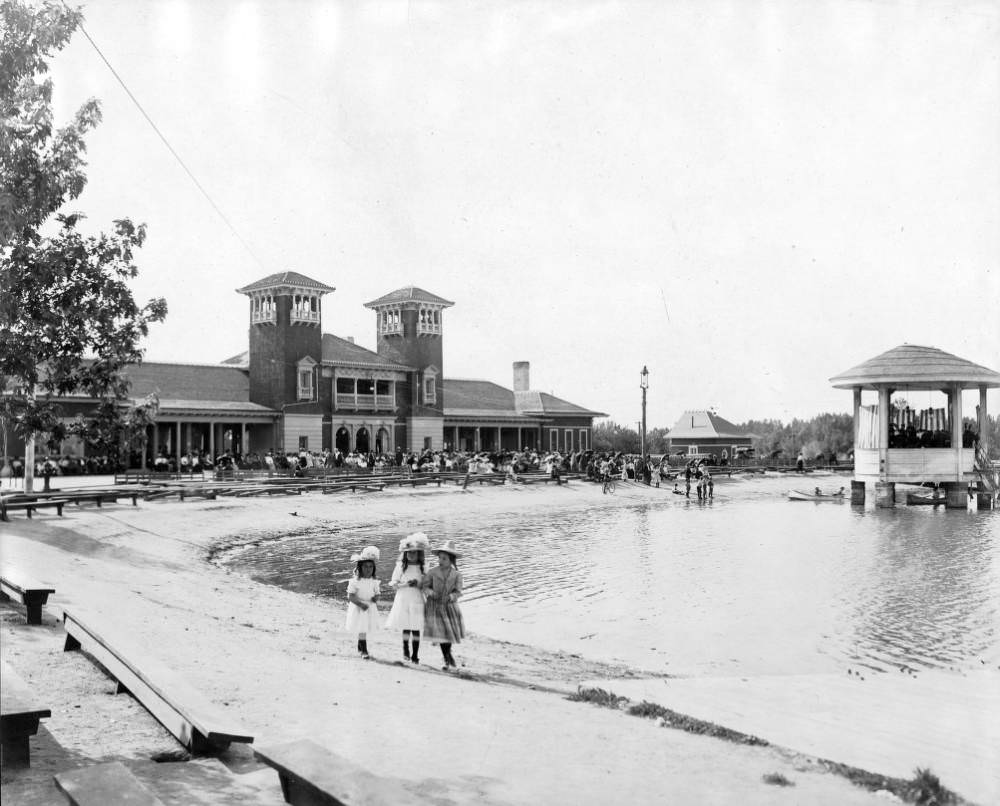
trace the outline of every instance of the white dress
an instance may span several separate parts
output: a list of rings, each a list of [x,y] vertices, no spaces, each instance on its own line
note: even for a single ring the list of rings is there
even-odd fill
[[[376,595],[380,593],[380,581],[375,578],[360,578],[352,576],[348,583],[347,590],[348,596],[353,594],[363,601],[369,602],[368,610],[363,610],[352,602],[348,602],[347,614],[345,621],[345,629],[350,632],[359,633],[369,633],[380,628],[377,604],[371,600]]]
[[[401,562],[397,562],[389,585],[396,589],[395,598],[385,624],[387,629],[400,630],[422,630],[424,621],[424,595],[418,586],[409,586],[409,581],[414,580],[419,584],[422,578],[419,564],[409,565],[404,572]]]

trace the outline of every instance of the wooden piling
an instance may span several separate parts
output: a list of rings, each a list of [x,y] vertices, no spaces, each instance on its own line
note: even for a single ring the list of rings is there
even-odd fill
[[[895,484],[892,482],[875,482],[876,506],[882,508],[891,508],[895,506]]]
[[[866,498],[866,487],[864,481],[851,480],[851,505],[864,505]]]

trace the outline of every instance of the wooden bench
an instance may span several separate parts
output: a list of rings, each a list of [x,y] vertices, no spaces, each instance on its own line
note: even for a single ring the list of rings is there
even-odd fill
[[[7,566],[0,577],[0,595],[4,600],[11,599],[17,599],[25,606],[27,613],[27,623],[31,625],[41,625],[41,607],[46,604],[48,595],[56,590],[22,576],[19,572]]]
[[[47,508],[56,508],[59,516],[63,515],[63,508],[68,501],[63,498],[53,499],[49,498],[41,499],[34,497],[19,497],[12,501],[10,496],[0,497],[0,521],[10,521],[9,514],[16,511],[25,511],[30,519],[34,511]]]
[[[51,710],[41,705],[35,695],[20,677],[4,663],[0,662],[0,766],[30,766],[29,737],[36,735],[40,719],[51,717]]]
[[[367,806],[392,806],[425,802],[405,789],[394,780],[373,776],[370,771],[339,756],[309,740],[299,740],[271,747],[254,749],[255,757],[278,772],[285,802],[297,806],[349,806],[360,804]]]
[[[131,806],[163,806],[163,802],[158,798],[143,784],[119,760],[90,766],[60,773],[54,776],[56,786],[64,794],[73,806],[106,806],[110,804],[127,804]]]
[[[69,613],[64,611],[64,624],[67,636],[64,650],[83,649],[99,662],[118,683],[119,691],[127,690],[182,744],[194,753],[206,753],[224,750],[233,742],[253,743],[253,737],[244,729],[235,725],[232,717],[204,698],[202,694],[172,670],[134,648],[125,649],[126,644],[116,636],[114,644]]]

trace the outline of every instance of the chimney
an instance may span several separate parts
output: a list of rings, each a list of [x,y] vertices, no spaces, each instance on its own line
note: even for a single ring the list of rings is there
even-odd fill
[[[526,361],[513,362],[513,390],[516,392],[524,392],[530,390],[530,379],[529,377],[530,363]]]
[[[347,336],[346,339],[349,343],[354,344],[355,344],[355,338],[352,336]]]

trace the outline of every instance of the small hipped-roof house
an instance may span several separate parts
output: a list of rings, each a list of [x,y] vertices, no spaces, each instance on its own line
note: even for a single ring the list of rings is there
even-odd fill
[[[678,420],[670,431],[668,437],[671,453],[685,452],[689,455],[715,455],[721,459],[724,455],[729,459],[740,452],[746,452],[752,449],[752,442],[755,435],[748,432],[709,410],[687,410]]]

